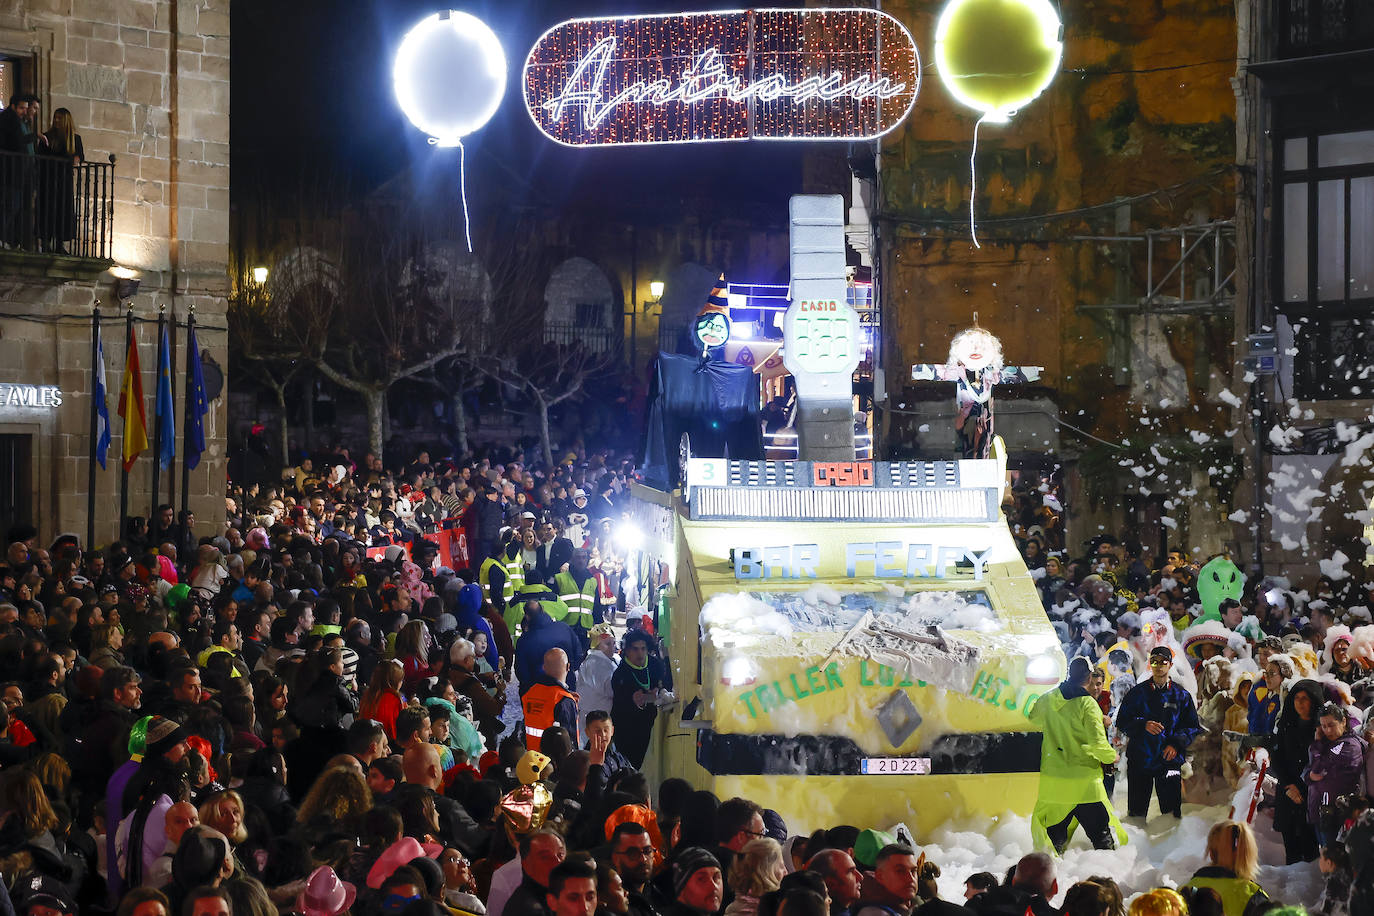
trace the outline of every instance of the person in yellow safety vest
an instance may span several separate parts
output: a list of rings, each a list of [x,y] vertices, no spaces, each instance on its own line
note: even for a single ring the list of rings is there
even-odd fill
[[[509,603],[503,618],[515,640],[517,627],[521,625],[525,615],[524,609],[528,601],[537,601],[547,614],[551,620],[569,623],[566,619],[570,613],[567,605],[556,597],[552,590],[541,583],[524,583]]]
[[[578,729],[578,695],[570,690],[566,683],[569,670],[569,658],[563,649],[551,648],[544,653],[541,673],[520,700],[524,717],[527,750],[539,750],[544,732],[555,724],[563,726],[576,748],[580,745]]]
[[[603,610],[600,603],[598,581],[589,568],[590,552],[584,548],[578,548],[573,551],[568,570],[557,573],[554,577],[554,584],[560,600],[567,605],[569,613],[565,621],[573,627],[584,644],[589,644],[589,632],[594,625],[603,622]]]
[[[506,553],[511,542],[511,530],[505,527],[502,531],[502,542],[496,556],[486,558],[479,567],[478,580],[483,590],[484,598],[491,601],[496,610],[504,614],[508,612],[510,603],[517,589],[517,582],[510,576]],[[517,634],[512,629],[511,635],[514,640]],[[523,573],[518,583],[523,585]]]
[[[1223,820],[1212,826],[1207,839],[1206,853],[1209,864],[1201,868],[1183,887],[1206,887],[1215,890],[1221,898],[1225,916],[1241,916],[1253,906],[1268,900],[1267,894],[1254,880],[1258,871],[1258,852],[1255,837],[1248,824],[1232,820]]]
[[[1065,682],[1037,699],[1028,717],[1043,730],[1039,794],[1032,815],[1032,838],[1036,848],[1062,854],[1075,823],[1082,826],[1096,849],[1115,849],[1114,838],[1124,844],[1126,838],[1103,786],[1103,765],[1115,762],[1117,755],[1107,738],[1101,709],[1087,691],[1091,676],[1091,663],[1081,655],[1070,662]]]

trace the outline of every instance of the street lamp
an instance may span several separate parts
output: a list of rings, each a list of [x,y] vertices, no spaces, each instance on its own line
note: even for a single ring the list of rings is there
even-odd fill
[[[120,266],[110,267],[110,273],[115,279],[115,288],[116,298],[121,301],[133,298],[139,291],[141,274],[137,269]]]
[[[269,269],[264,266],[257,266],[252,268],[252,276],[254,283],[261,285],[265,284],[269,275]]]
[[[662,297],[665,289],[665,285],[663,281],[655,280],[649,283],[650,296],[651,302],[656,304]]]

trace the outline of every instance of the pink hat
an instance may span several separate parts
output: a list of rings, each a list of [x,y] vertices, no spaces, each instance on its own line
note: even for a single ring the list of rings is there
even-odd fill
[[[423,856],[434,858],[444,849],[440,844],[423,844],[410,837],[403,837],[384,850],[367,874],[368,888],[379,890],[382,885],[398,868],[407,864],[414,859]]]
[[[305,916],[336,916],[350,909],[356,899],[356,888],[350,883],[341,881],[330,866],[321,866],[311,873],[297,900],[297,910]]]

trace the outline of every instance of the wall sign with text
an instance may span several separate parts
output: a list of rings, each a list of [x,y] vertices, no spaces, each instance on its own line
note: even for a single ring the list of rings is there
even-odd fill
[[[525,105],[535,123],[549,138],[571,147],[763,139],[856,141],[876,138],[897,127],[913,107],[919,87],[920,59],[914,40],[898,19],[874,9],[768,9],[577,19],[555,25],[538,40],[527,57],[523,75]]]

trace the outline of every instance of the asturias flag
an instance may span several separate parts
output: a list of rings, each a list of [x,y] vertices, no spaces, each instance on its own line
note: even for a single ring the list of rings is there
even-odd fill
[[[208,406],[201,358],[194,327],[188,332],[188,370],[190,374],[191,388],[188,402],[185,408],[189,413],[190,428],[184,444],[185,466],[187,470],[194,469],[198,464],[201,455],[205,450],[204,416],[208,414]]]
[[[175,455],[175,445],[176,437],[174,417],[174,405],[171,378],[169,335],[167,325],[163,324],[160,335],[158,362],[158,377],[155,410],[155,415],[158,432],[158,443],[159,451],[157,457],[160,467],[165,469],[170,467]]]
[[[93,394],[95,399],[97,415],[97,437],[95,445],[95,455],[102,469],[106,468],[107,453],[111,442],[110,418],[107,403],[107,387],[102,338],[98,323],[95,328],[96,340],[96,363],[94,367],[94,379]]]
[[[123,468],[126,472],[131,469],[137,458],[149,445],[146,433],[146,417],[137,342],[135,329],[131,327],[129,332],[126,351],[126,361],[119,399],[118,414],[123,420],[123,445],[122,450]]]

